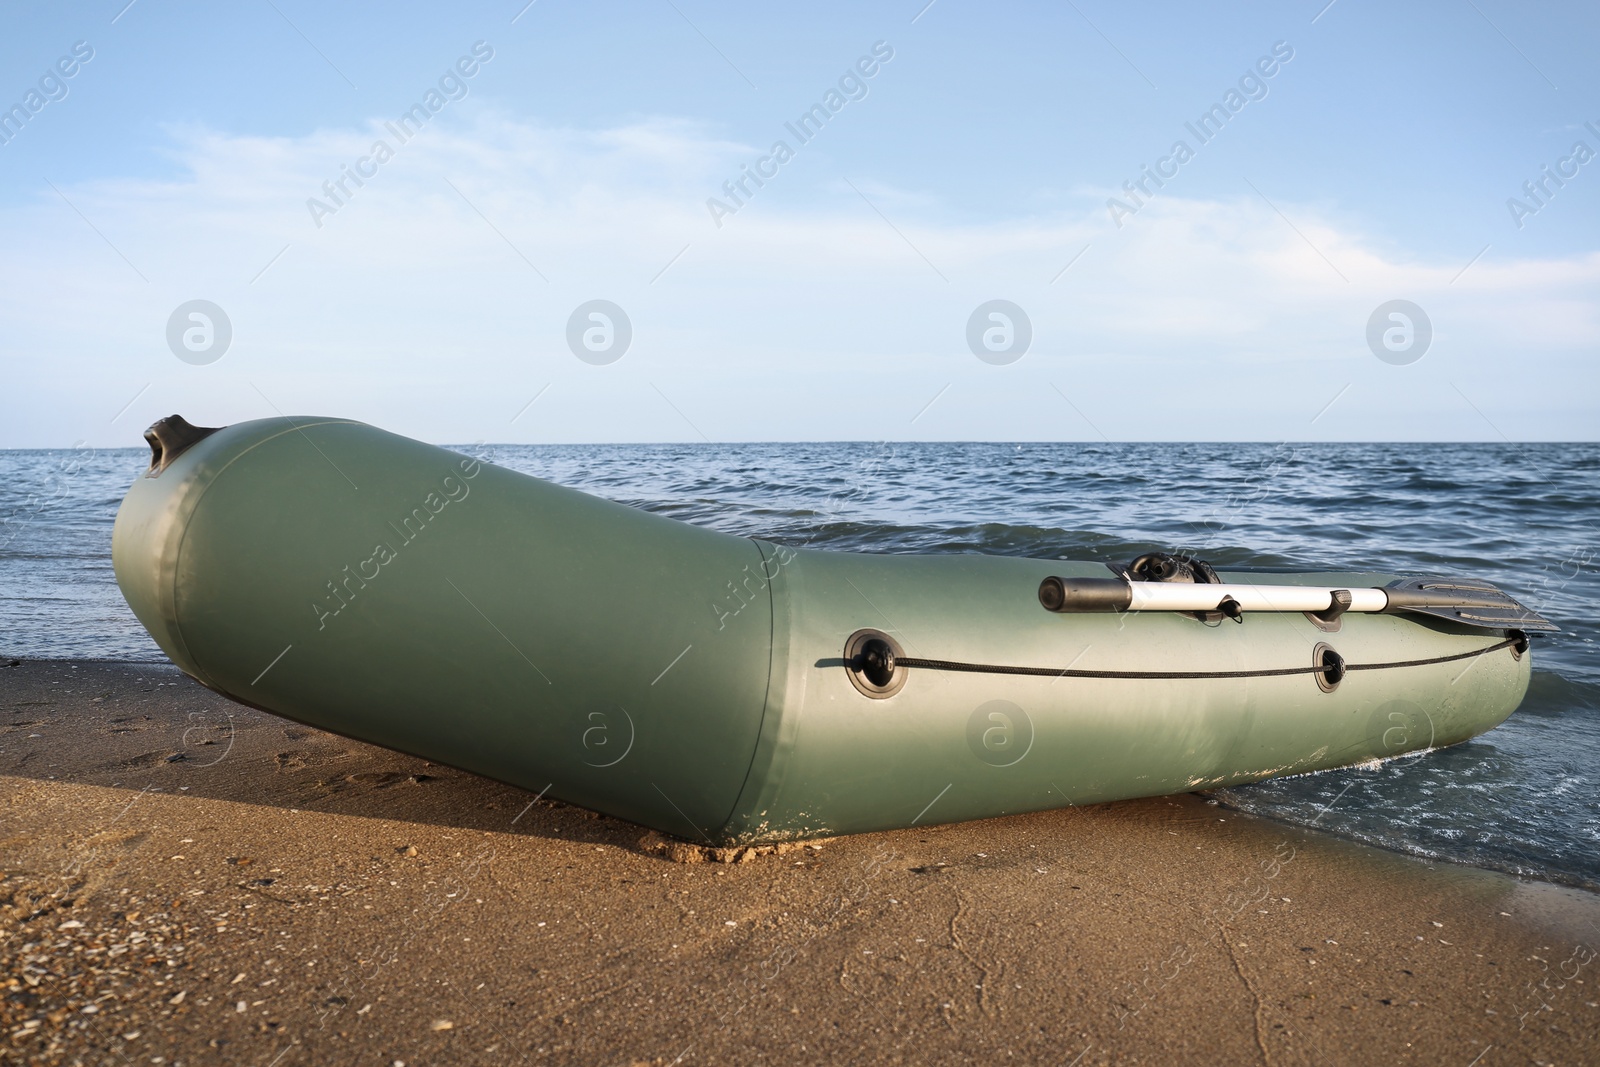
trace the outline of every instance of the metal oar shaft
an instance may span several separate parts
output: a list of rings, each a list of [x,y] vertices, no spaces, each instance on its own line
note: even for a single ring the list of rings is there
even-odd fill
[[[1316,612],[1328,610],[1334,606],[1335,589],[1322,587],[1270,585],[1163,583],[1122,583],[1129,589],[1131,611],[1216,611],[1220,602],[1231,598],[1244,611],[1275,612]],[[1382,612],[1389,607],[1389,597],[1381,588],[1353,588],[1346,590],[1351,600],[1345,610],[1366,613]]]

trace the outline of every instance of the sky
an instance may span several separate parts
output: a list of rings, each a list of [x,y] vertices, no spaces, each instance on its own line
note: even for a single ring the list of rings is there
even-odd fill
[[[1600,7],[1501,0],[1245,2],[1215,10],[1153,2],[716,4],[701,0],[318,5],[302,0],[245,0],[237,5],[116,0],[7,8],[0,50],[0,240],[0,447],[136,446],[144,425],[173,412],[205,426],[283,414],[346,416],[440,443],[809,440],[1594,440],[1600,423]]]

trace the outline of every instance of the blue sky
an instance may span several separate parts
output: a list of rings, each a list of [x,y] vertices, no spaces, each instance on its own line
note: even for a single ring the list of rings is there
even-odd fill
[[[1600,14],[1591,4],[1529,9],[1499,0],[1387,5],[1351,0],[1230,5],[1222,14],[1171,3],[714,5],[688,0],[610,4],[376,5],[335,9],[289,0],[228,6],[121,1],[9,12],[0,44],[0,107],[53,95],[0,145],[0,347],[6,371],[0,446],[120,445],[171,410],[212,425],[282,412],[349,415],[432,441],[569,441],[812,439],[1593,439],[1600,391],[1600,160],[1578,163],[1574,143],[1599,152],[1600,87],[1592,60]],[[1365,339],[1373,310],[1396,298],[1420,305],[1433,329],[1427,353],[1401,366],[1378,360]],[[629,316],[633,340],[620,359],[597,366],[568,349],[568,317],[592,299],[611,300]],[[196,366],[173,355],[166,326],[178,305],[199,298],[221,307],[233,336],[222,358]],[[1019,305],[1032,328],[1027,353],[996,366],[969,350],[968,317],[994,298]],[[877,48],[880,60],[806,144],[786,128]],[[740,205],[721,190],[782,139],[793,154]],[[1122,192],[1182,140],[1193,154],[1153,196]],[[444,78],[438,109],[404,145],[386,128]],[[1244,79],[1239,106],[1204,144],[1187,128]],[[1570,175],[1533,202],[1522,185],[1564,165]],[[47,73],[80,42],[94,54],[57,82]],[[335,200],[323,187],[357,165],[370,177]],[[1537,210],[1512,218],[1508,197]],[[394,158],[371,162],[380,139]]]

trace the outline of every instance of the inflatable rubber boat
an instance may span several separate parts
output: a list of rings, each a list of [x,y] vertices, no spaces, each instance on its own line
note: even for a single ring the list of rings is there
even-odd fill
[[[171,416],[147,431],[153,459],[120,506],[113,541],[114,572],[130,607],[175,664],[206,686],[240,703],[378,745],[445,763],[691,840],[722,846],[885,829],[1224,786],[1366,762],[1460,742],[1499,724],[1519,705],[1530,680],[1529,632],[1556,628],[1486,583],[1382,574],[1220,570],[1185,556],[1151,553],[1125,566],[975,555],[872,555],[802,550],[683,524],[344,419],[282,417],[209,430]]]

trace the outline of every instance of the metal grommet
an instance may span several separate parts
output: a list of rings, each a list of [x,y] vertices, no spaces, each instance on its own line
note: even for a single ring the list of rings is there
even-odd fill
[[[846,641],[843,652],[844,665],[850,681],[858,691],[869,698],[882,699],[892,696],[903,687],[909,674],[909,669],[897,663],[905,655],[897,642],[890,635],[875,629],[863,629],[855,632]]]
[[[1324,692],[1332,693],[1338,686],[1345,675],[1345,660],[1330,644],[1319,642],[1313,650],[1313,665],[1319,669],[1313,675],[1320,689]]]

